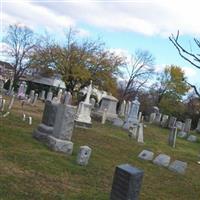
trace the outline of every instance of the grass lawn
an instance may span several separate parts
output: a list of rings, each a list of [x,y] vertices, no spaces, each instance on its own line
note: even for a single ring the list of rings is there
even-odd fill
[[[41,120],[43,106],[42,102],[36,107],[27,108],[29,113],[33,115],[33,125],[29,126],[27,122],[22,122],[22,112],[17,100],[11,114],[6,118],[0,118],[0,200],[33,200],[62,200],[108,200],[111,189],[113,176],[116,166],[124,163],[128,163],[144,170],[144,176],[140,196],[140,200],[162,200],[166,199],[173,200],[200,200],[200,166],[196,163],[200,149],[200,143],[191,143],[178,137],[175,150],[167,145],[167,141],[169,130],[160,128],[149,124],[144,130],[144,136],[145,144],[139,144],[128,138],[127,133],[123,130],[113,126],[108,123],[104,125],[93,121],[93,127],[87,130],[75,128],[72,139],[74,143],[74,148],[72,156],[67,156],[61,153],[57,153],[49,150],[47,146],[32,138],[32,132]],[[137,155],[144,149],[152,150],[155,154],[164,153],[170,155],[172,160],[176,159],[188,162],[188,167],[185,175],[180,175],[172,172],[165,168],[154,165],[150,162],[138,159]],[[92,149],[92,154],[88,166],[85,167],[76,165],[76,158],[78,151],[80,145],[89,145]]]

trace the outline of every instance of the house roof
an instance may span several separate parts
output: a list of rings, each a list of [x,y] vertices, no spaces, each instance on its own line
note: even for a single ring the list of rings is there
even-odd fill
[[[0,61],[0,66],[3,66],[8,69],[13,70],[14,70],[11,64],[7,62],[4,61]]]

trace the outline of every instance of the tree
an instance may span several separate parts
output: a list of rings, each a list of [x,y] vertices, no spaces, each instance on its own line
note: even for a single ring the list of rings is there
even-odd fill
[[[195,53],[191,50],[188,50],[181,45],[179,41],[179,31],[178,31],[176,36],[175,36],[172,34],[169,38],[169,39],[178,51],[179,55],[185,60],[195,67],[199,69],[200,69],[200,56],[199,52]],[[200,91],[198,91],[197,87],[194,85],[188,82],[187,83],[188,85],[193,88],[197,96],[200,97]],[[200,47],[200,40],[199,40],[196,38],[194,38],[194,43],[197,50],[198,51]]]
[[[173,65],[169,66],[166,66],[163,73],[161,73],[157,79],[158,82],[152,86],[153,90],[157,95],[157,105],[164,111],[169,114],[179,110],[179,111],[183,112],[183,107],[181,101],[183,96],[189,89],[190,88],[185,81],[186,80],[184,71],[178,66]]]
[[[137,92],[149,79],[153,74],[154,70],[154,57],[147,51],[145,51],[137,50],[133,56],[130,64],[126,66],[127,73],[128,75],[128,79],[125,84],[125,88],[123,92],[122,99],[124,99],[128,94],[133,92],[134,90],[137,94]]]
[[[34,61],[36,66],[39,65],[43,68],[47,68],[51,69],[62,76],[62,80],[65,82],[67,90],[71,91],[73,93],[75,89],[78,85],[82,87],[89,83],[90,80],[93,80],[94,84],[98,84],[101,88],[109,91],[115,88],[116,82],[114,75],[118,73],[118,68],[122,63],[122,59],[106,50],[104,44],[98,41],[87,40],[81,41],[76,40],[76,32],[71,29],[66,33],[66,40],[63,45],[61,45],[53,41],[48,41],[42,46],[40,46],[33,56]]]
[[[5,51],[6,55],[8,58],[14,70],[14,82],[16,83],[19,79],[30,66],[29,58],[33,51],[36,45],[36,40],[33,31],[27,27],[19,24],[15,24],[13,25],[9,25],[6,36],[5,37],[3,41],[7,44],[7,47]]]

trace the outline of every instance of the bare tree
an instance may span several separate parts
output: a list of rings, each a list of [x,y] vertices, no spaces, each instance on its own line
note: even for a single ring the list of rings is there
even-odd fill
[[[25,70],[29,68],[30,66],[29,57],[33,51],[36,44],[36,42],[33,31],[27,27],[23,26],[19,24],[15,24],[13,25],[9,25],[6,36],[5,37],[3,41],[7,44],[5,51],[7,57],[14,70],[14,82],[18,81],[20,77],[24,74]]]
[[[139,89],[144,86],[144,85],[149,79],[153,74],[154,70],[154,57],[147,51],[145,51],[137,50],[135,54],[132,57],[130,65],[127,65],[126,68],[128,76],[128,80],[126,82],[124,91],[122,96],[122,100],[124,98],[130,93],[134,91],[138,92]]]
[[[200,69],[200,54],[198,53],[194,53],[191,48],[191,50],[186,50],[188,49],[184,48],[182,44],[180,44],[179,39],[179,31],[178,31],[176,36],[175,36],[172,34],[169,38],[169,39],[178,51],[178,52],[181,57],[192,65],[199,69]],[[193,88],[197,96],[200,97],[200,91],[198,91],[197,87],[194,85],[185,80],[188,85]],[[198,50],[200,47],[200,40],[196,38],[193,39],[194,41],[195,46]]]

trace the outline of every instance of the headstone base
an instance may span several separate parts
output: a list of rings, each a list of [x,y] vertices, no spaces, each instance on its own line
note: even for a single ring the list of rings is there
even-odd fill
[[[75,127],[82,128],[83,128],[87,129],[92,127],[92,123],[81,122],[79,121],[75,121]]]

